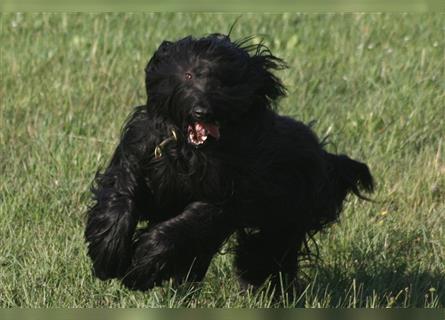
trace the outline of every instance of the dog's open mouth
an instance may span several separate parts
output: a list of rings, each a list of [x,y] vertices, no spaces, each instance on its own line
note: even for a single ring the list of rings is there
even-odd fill
[[[194,146],[198,146],[204,144],[211,135],[214,139],[218,140],[220,137],[219,125],[216,123],[207,123],[199,121],[193,123],[188,126],[187,131],[188,142]]]

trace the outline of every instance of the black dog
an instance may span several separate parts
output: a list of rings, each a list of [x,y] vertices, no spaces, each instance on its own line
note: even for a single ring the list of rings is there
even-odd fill
[[[101,279],[120,278],[126,286],[133,289],[146,290],[171,277],[176,282],[202,280],[212,259],[226,239],[236,231],[235,266],[242,284],[257,287],[269,278],[276,282],[280,273],[288,283],[294,281],[297,268],[297,259],[307,238],[338,218],[346,195],[351,192],[361,197],[360,190],[373,191],[373,179],[367,166],[344,155],[334,155],[323,150],[323,145],[307,125],[273,112],[274,101],[285,94],[285,87],[272,71],[285,68],[285,63],[274,55],[262,44],[249,44],[249,40],[233,42],[225,35],[214,34],[198,39],[190,37],[174,42],[164,41],[146,66],[147,104],[136,108],[126,124],[119,144],[109,165],[103,173],[98,173],[93,187],[94,203],[89,210],[85,235],[95,275]],[[149,227],[138,227],[139,221],[149,221]]]

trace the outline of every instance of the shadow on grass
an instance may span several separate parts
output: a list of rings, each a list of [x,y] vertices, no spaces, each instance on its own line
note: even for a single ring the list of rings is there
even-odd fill
[[[445,275],[438,272],[432,273],[413,269],[406,263],[391,264],[390,260],[387,265],[375,261],[369,264],[364,263],[364,260],[352,267],[347,267],[323,265],[317,267],[316,279],[307,285],[306,300],[312,300],[315,294],[319,298],[328,295],[330,301],[329,306],[356,307],[445,307]],[[297,303],[302,306],[303,300]]]

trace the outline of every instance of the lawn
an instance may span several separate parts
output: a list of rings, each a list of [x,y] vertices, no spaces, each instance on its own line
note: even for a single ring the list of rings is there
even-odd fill
[[[288,88],[288,97],[280,102],[279,112],[307,122],[315,120],[314,130],[322,137],[328,135],[333,143],[328,146],[330,151],[343,152],[368,163],[376,178],[377,188],[373,203],[349,199],[339,222],[315,237],[321,259],[303,262],[300,275],[303,289],[292,299],[273,300],[267,288],[256,293],[241,293],[231,266],[232,256],[228,253],[216,256],[201,288],[168,286],[144,293],[128,291],[116,281],[103,282],[92,277],[83,237],[85,213],[90,197],[89,186],[97,168],[106,164],[118,140],[121,125],[134,106],[145,103],[144,68],[147,60],[163,39],[174,40],[190,34],[199,36],[215,32],[226,33],[239,14],[1,14],[0,164],[0,307],[316,307],[445,307],[445,18],[439,14],[243,14],[233,29],[232,39],[255,35],[254,41],[264,40],[274,54],[286,60],[290,68],[278,73]]]

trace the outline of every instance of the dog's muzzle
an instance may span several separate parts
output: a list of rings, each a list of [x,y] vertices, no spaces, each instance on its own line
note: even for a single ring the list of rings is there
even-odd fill
[[[213,137],[216,141],[220,138],[220,134],[219,125],[216,123],[208,123],[201,121],[197,121],[188,125],[187,132],[187,139],[190,144],[197,146],[204,144],[207,140],[209,136]]]
[[[193,109],[191,115],[194,121],[190,123],[187,128],[187,139],[189,143],[195,146],[199,146],[204,144],[207,140],[209,136],[213,137],[217,141],[220,137],[219,123],[211,120],[212,118],[212,114],[210,110],[200,105],[196,105]]]

